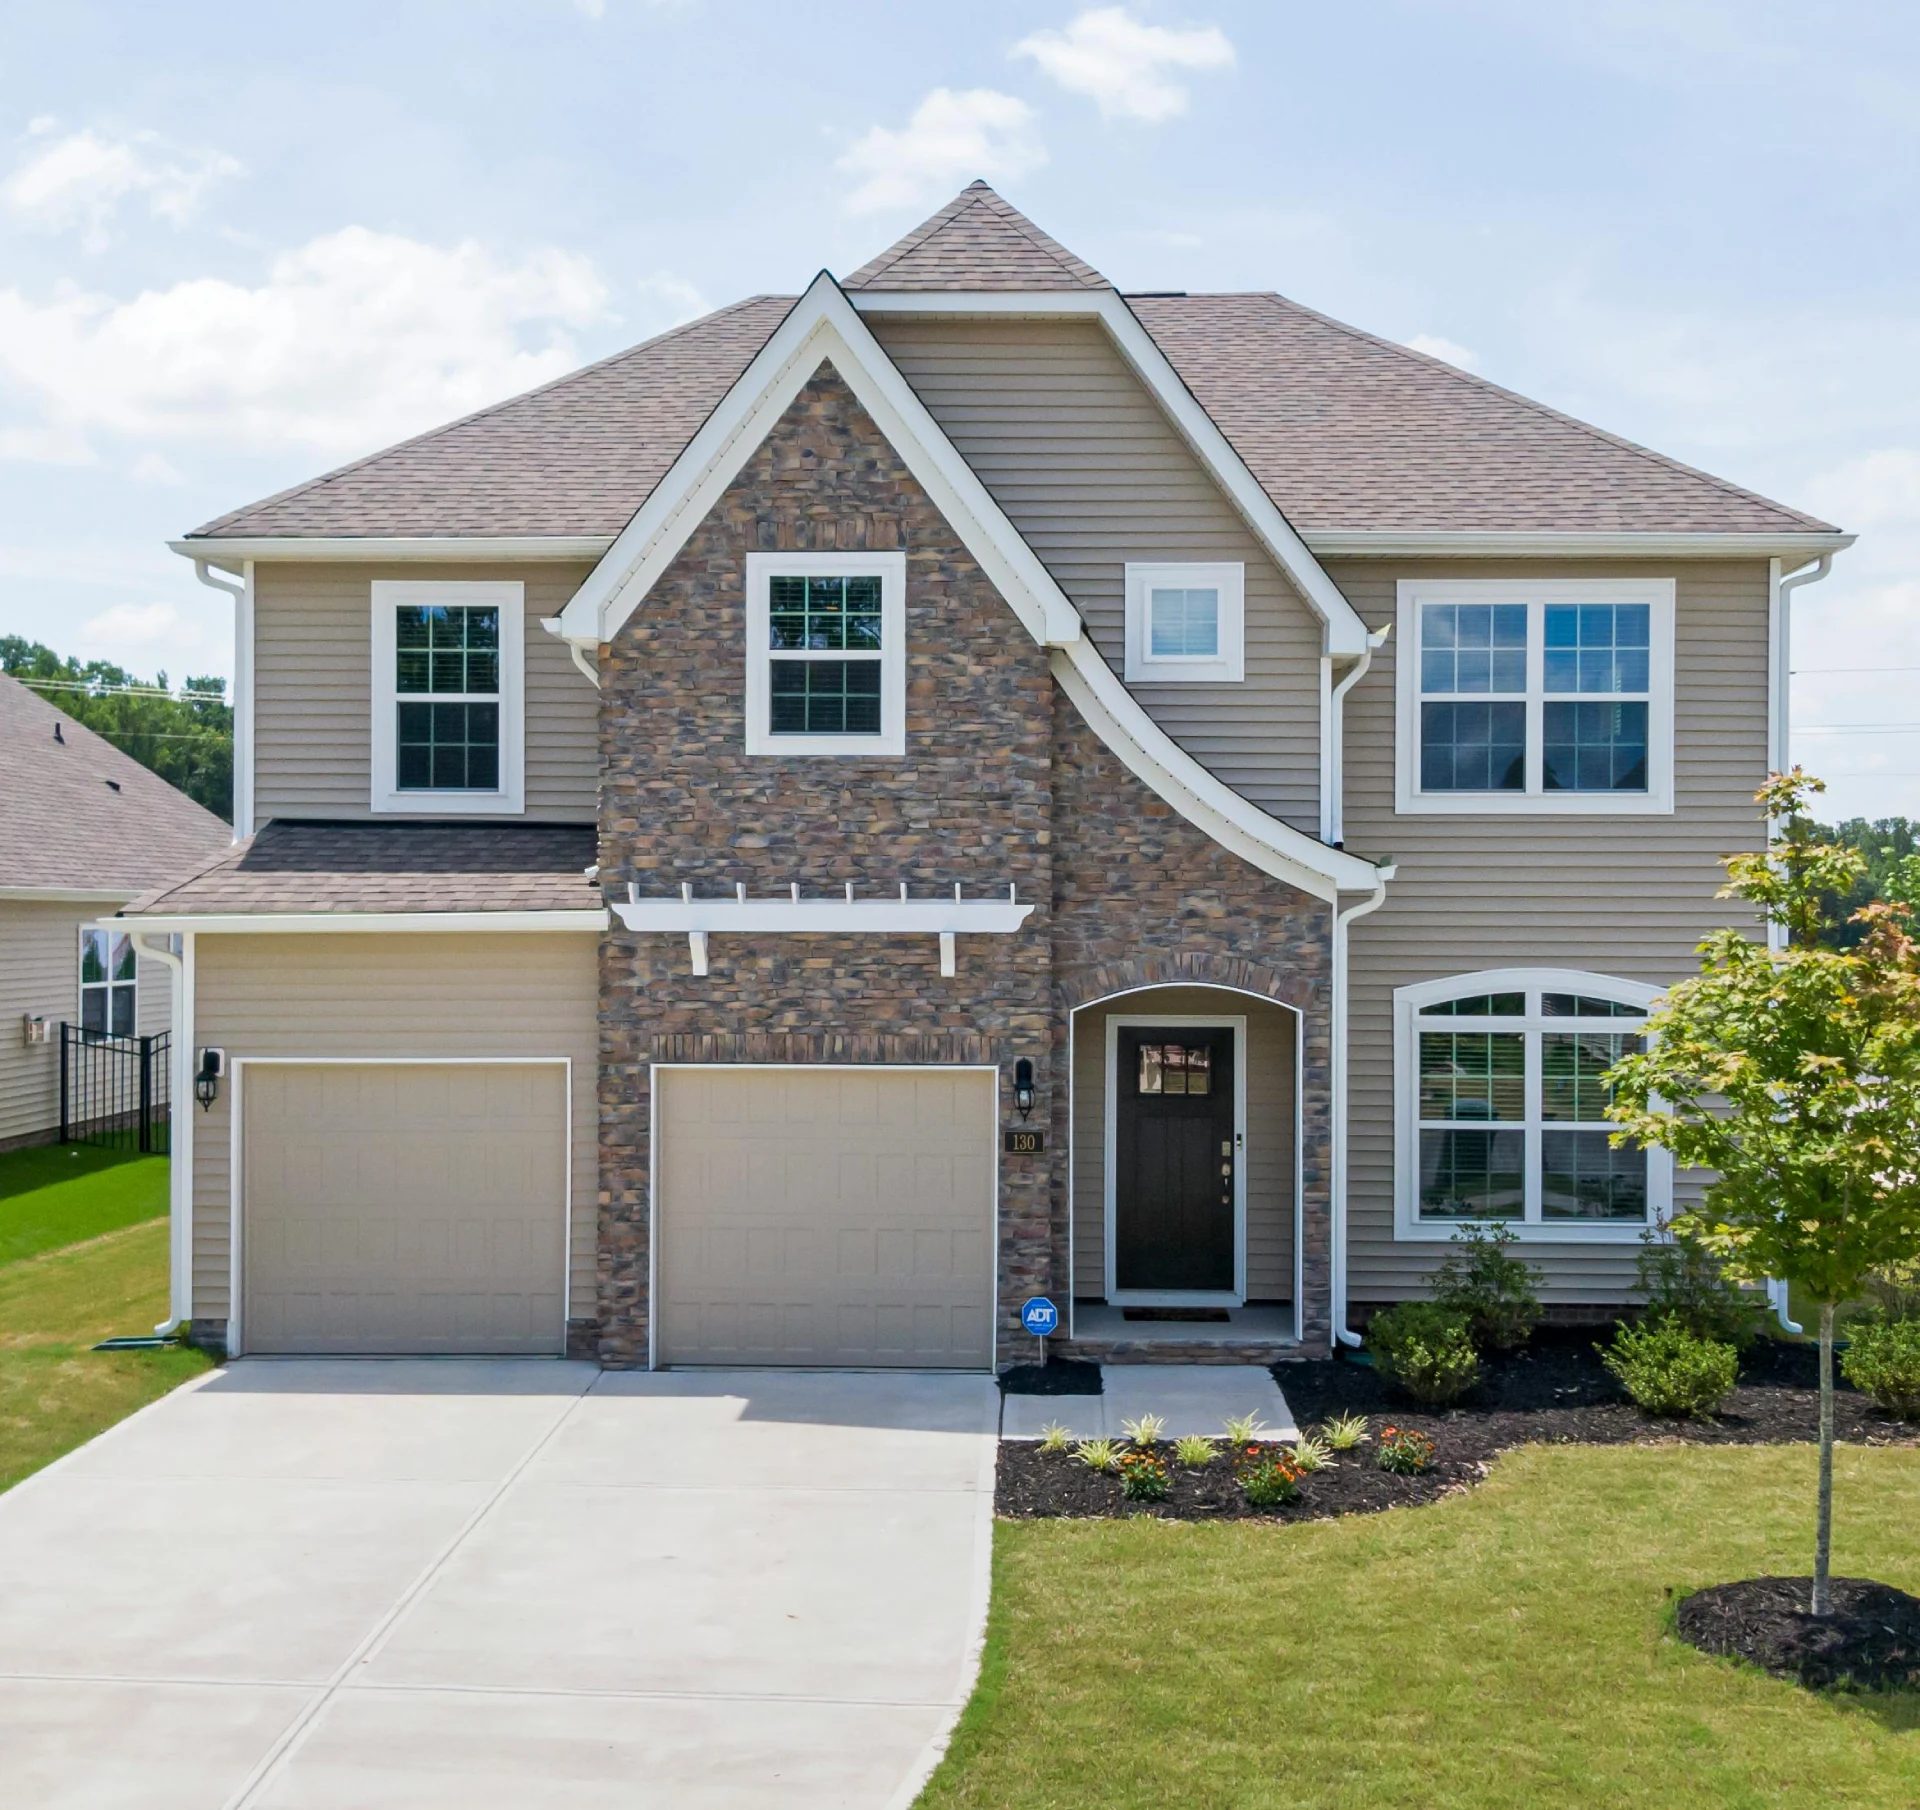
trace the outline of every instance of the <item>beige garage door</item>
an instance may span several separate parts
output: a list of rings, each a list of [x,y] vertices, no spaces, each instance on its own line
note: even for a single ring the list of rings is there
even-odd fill
[[[363,1064],[247,1065],[243,1082],[243,1350],[266,1353],[554,1353],[563,1349],[566,1164],[565,1066],[558,1064]]]
[[[657,1072],[660,1363],[981,1369],[991,1365],[995,1094],[991,1073],[948,1070],[682,1068]]]

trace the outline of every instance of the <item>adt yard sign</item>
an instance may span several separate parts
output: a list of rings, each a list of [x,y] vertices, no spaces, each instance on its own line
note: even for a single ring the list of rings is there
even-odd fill
[[[1024,1304],[1021,1313],[1023,1327],[1031,1335],[1044,1338],[1055,1332],[1059,1323],[1059,1314],[1055,1305],[1049,1298],[1037,1296],[1028,1299]]]

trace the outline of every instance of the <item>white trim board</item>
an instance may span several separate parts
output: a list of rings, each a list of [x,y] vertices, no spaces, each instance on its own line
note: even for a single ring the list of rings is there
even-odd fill
[[[1105,1020],[1104,1059],[1104,1257],[1103,1284],[1109,1304],[1116,1306],[1242,1306],[1246,1297],[1246,1181],[1249,1155],[1246,1098],[1247,1017],[1243,1014],[1125,1014],[1112,1011]],[[1234,1090],[1234,1279],[1231,1291],[1142,1289],[1121,1290],[1117,1283],[1117,1158],[1119,1081],[1118,1050],[1121,1029],[1154,1028],[1229,1029],[1233,1034]]]
[[[231,1057],[227,1065],[229,1104],[229,1296],[225,1353],[230,1359],[243,1355],[244,1271],[242,1249],[244,1218],[243,1177],[243,1070],[258,1066],[355,1066],[406,1067],[429,1066],[560,1066],[563,1072],[564,1152],[562,1255],[562,1311],[558,1355],[565,1355],[567,1328],[571,1320],[573,1212],[573,1064],[571,1056],[507,1055],[493,1057],[357,1055],[341,1056],[273,1055]]]
[[[541,536],[493,536],[336,537],[317,536],[252,536],[185,538],[167,542],[169,549],[187,558],[202,561],[239,576],[247,559],[293,562],[422,562],[442,560],[451,562],[549,560],[565,561],[598,560],[615,541],[611,535]]]
[[[213,934],[349,934],[602,932],[610,926],[610,915],[605,909],[371,913],[139,914],[109,920],[125,927],[150,932],[197,932]]]
[[[1453,531],[1328,529],[1303,531],[1306,544],[1323,558],[1441,557],[1544,558],[1590,557],[1688,559],[1779,557],[1804,559],[1850,547],[1858,537],[1850,533],[1811,531],[1673,533],[1467,530]]]
[[[1419,1214],[1418,1019],[1421,1008],[1452,998],[1516,991],[1528,992],[1530,1007],[1541,992],[1565,992],[1612,1000],[1651,1011],[1664,996],[1666,988],[1589,971],[1542,967],[1514,967],[1457,974],[1397,988],[1393,992],[1394,1236],[1397,1242],[1448,1243],[1468,1220],[1422,1220]],[[1649,1219],[1610,1221],[1572,1219],[1500,1221],[1526,1243],[1622,1245],[1637,1243],[1649,1224],[1660,1224],[1671,1212],[1674,1165],[1669,1152],[1656,1148],[1647,1150]],[[1567,1018],[1543,1019],[1531,1011],[1520,1017],[1457,1020],[1467,1033],[1490,1029],[1522,1033],[1532,1031],[1621,1033],[1631,1021]],[[1538,1080],[1528,1054],[1529,1113],[1521,1123],[1528,1127],[1525,1188],[1530,1201],[1536,1198],[1535,1128],[1541,1123],[1534,1094]]]

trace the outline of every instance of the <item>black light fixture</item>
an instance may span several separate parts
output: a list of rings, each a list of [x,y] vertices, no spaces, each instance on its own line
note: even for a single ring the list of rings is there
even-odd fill
[[[217,1098],[219,1080],[224,1071],[224,1050],[209,1046],[200,1050],[200,1062],[193,1081],[194,1096],[203,1111],[208,1110]]]
[[[1028,1058],[1021,1058],[1015,1063],[1013,1090],[1013,1099],[1015,1106],[1023,1120],[1030,1115],[1036,1100],[1033,1063]]]

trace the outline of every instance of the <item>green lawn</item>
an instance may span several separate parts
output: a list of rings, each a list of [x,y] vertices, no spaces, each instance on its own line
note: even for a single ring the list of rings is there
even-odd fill
[[[988,1655],[980,1687],[923,1806],[1025,1810],[1163,1806],[1535,1810],[1540,1806],[1909,1807],[1920,1802],[1920,1697],[1824,1698],[1690,1649],[1667,1634],[1667,1589],[1809,1567],[1814,1449],[1662,1446],[1527,1448],[1504,1457],[1481,1488],[1430,1507],[1285,1527],[1155,1522],[999,1522]],[[1920,1590],[1920,1450],[1842,1448],[1838,1456],[1835,1569]]]
[[[168,1160],[163,1156],[138,1157],[87,1147],[52,1145],[0,1154],[0,1266],[165,1215],[168,1210]]]
[[[0,1201],[0,1234],[41,1240],[41,1254],[0,1263],[0,1490],[10,1485],[209,1366],[205,1354],[176,1348],[156,1352],[94,1353],[88,1347],[109,1335],[147,1333],[168,1311],[168,1222],[152,1216],[165,1208],[166,1160],[143,1159],[81,1167],[48,1183]],[[0,1157],[5,1186],[22,1173],[20,1154],[46,1159],[55,1153],[36,1151]],[[13,1216],[20,1203],[35,1203],[19,1220]]]

